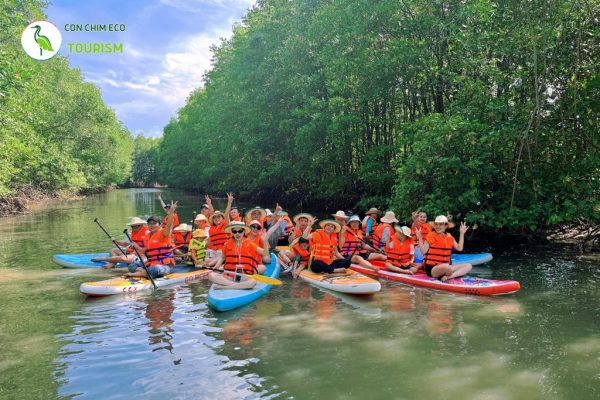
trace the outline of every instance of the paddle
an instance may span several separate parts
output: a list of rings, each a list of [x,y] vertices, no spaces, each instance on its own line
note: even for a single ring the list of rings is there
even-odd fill
[[[246,276],[256,280],[257,282],[261,282],[266,284],[275,285],[281,285],[282,281],[278,279],[269,277],[263,275],[257,274],[247,274],[230,271],[226,270],[215,269],[211,271],[213,271],[219,273],[228,273],[240,276]]]
[[[383,250],[379,250],[375,248],[372,244],[373,243],[369,243],[362,238],[357,235],[353,232],[350,232],[350,233],[362,242],[370,247],[376,252],[383,255],[387,255]]]
[[[155,290],[156,289],[157,289],[156,283],[155,282],[148,270],[141,256],[134,245],[132,247],[146,272],[147,276],[150,280]],[[127,229],[126,228],[123,232],[132,243],[134,243],[133,242],[129,234]]]
[[[95,217],[94,221],[109,238],[117,247],[121,252],[122,254],[126,256],[127,255],[124,250],[120,247],[112,237],[104,228],[100,223],[97,217],[96,219]]]

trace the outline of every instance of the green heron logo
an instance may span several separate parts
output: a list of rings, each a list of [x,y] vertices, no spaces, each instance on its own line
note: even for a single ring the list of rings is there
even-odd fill
[[[22,34],[21,39],[22,47],[29,56],[37,60],[46,60],[52,58],[59,51],[62,41],[62,35],[56,26],[47,21],[34,21],[25,28]]]

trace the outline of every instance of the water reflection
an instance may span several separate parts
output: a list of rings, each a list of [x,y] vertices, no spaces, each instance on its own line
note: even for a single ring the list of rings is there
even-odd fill
[[[221,348],[226,345],[224,329],[214,325],[214,319],[205,304],[192,301],[195,292],[207,290],[199,284],[166,291],[160,290],[152,294],[127,297],[117,297],[85,302],[73,318],[72,333],[59,337],[65,343],[58,358],[57,379],[60,383],[59,396],[97,399],[111,399],[139,397],[157,398],[249,398],[269,395],[263,387],[264,379],[254,373],[245,373],[245,366],[252,361],[245,359],[241,363],[222,354]]]
[[[54,252],[95,252],[111,245],[92,221],[96,216],[117,235],[131,216],[161,213],[155,198],[157,190],[128,190],[94,196],[80,202],[59,204],[29,215],[5,218],[0,226],[0,263],[11,271],[2,275],[5,290],[9,279],[13,296],[23,296],[23,303],[36,299],[42,308],[56,299],[46,296],[47,288],[68,287],[69,293],[57,303],[63,315],[71,315],[71,327],[66,328],[64,317],[23,339],[24,344],[38,336],[68,329],[70,333],[57,337],[63,347],[55,363],[59,396],[85,398],[267,398],[271,397],[316,398],[472,398],[583,399],[600,397],[599,363],[600,277],[597,264],[574,261],[573,255],[550,249],[535,251],[525,247],[496,252],[491,266],[476,271],[493,279],[519,279],[523,289],[511,296],[492,298],[459,295],[412,287],[393,282],[382,282],[382,292],[365,299],[328,293],[300,281],[288,282],[254,304],[233,313],[217,314],[206,308],[207,285],[202,283],[128,297],[83,301],[77,295],[77,286],[88,272],[64,270],[54,275],[46,272],[60,269],[49,260]],[[180,216],[183,221],[204,201],[199,197],[171,191],[162,197],[181,201]],[[32,272],[45,271],[40,281],[20,283],[21,276]],[[42,384],[29,380],[33,390]],[[99,270],[93,278],[110,274]],[[47,365],[38,370],[46,374]],[[18,309],[7,310],[16,315]]]

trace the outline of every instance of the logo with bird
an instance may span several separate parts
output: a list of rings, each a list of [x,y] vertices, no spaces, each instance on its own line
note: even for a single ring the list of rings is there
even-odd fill
[[[62,40],[62,35],[56,26],[47,21],[34,21],[24,29],[21,39],[23,48],[29,56],[37,60],[46,60],[51,58],[58,53]]]

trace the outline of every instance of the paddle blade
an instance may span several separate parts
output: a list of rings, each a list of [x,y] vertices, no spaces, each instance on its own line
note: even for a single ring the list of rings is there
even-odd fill
[[[249,277],[256,280],[257,282],[261,282],[266,284],[275,285],[281,285],[282,281],[278,279],[265,276],[257,274],[252,274],[254,275],[246,275]]]

